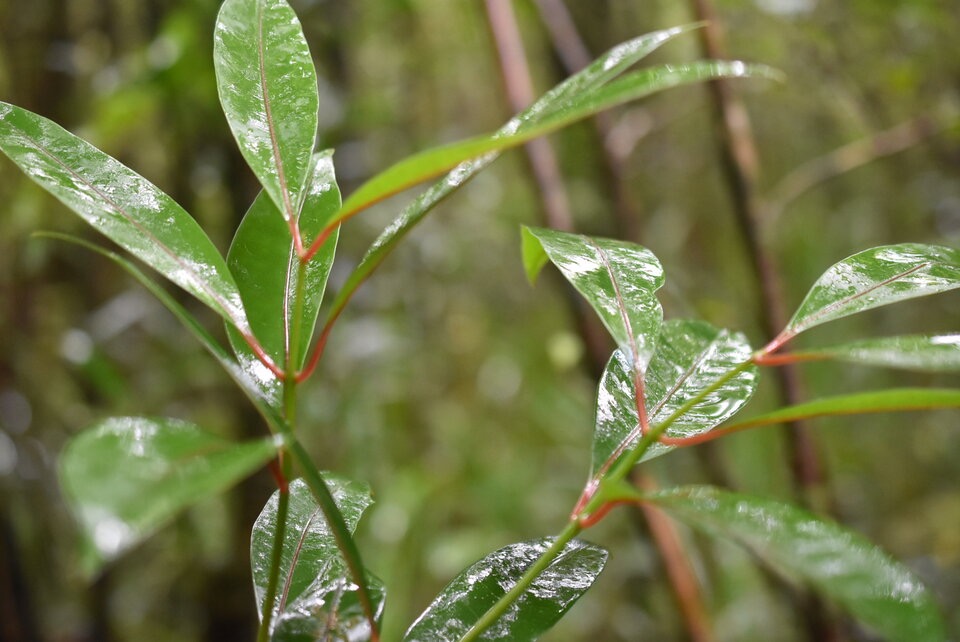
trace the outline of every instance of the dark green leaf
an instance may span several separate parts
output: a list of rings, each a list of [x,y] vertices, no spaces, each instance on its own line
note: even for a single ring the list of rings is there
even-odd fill
[[[214,34],[214,61],[220,99],[229,124],[244,157],[278,209],[288,221],[296,218],[303,189],[308,177],[317,132],[319,100],[316,71],[298,18],[285,0],[225,0],[219,13]]]
[[[289,506],[280,569],[280,587],[275,601],[272,640],[279,641],[330,639],[361,640],[369,637],[369,623],[358,599],[356,587],[321,510],[306,484],[301,480],[295,480],[290,486]],[[269,500],[254,525],[251,540],[251,560],[256,600],[261,614],[269,577],[274,534],[277,526],[279,490]],[[323,477],[350,531],[354,531],[363,513],[373,503],[368,486],[327,473]],[[372,578],[368,583],[378,614],[383,605],[384,591],[382,583]]]
[[[192,424],[178,420],[128,417],[108,419],[86,430],[70,441],[61,456],[60,475],[63,488],[92,546],[90,559],[84,560],[87,572],[95,572],[102,563],[118,556],[152,533],[180,510],[226,489],[261,467],[275,455],[277,446],[273,439],[263,439],[238,445],[203,431]]]
[[[497,602],[550,545],[549,538],[506,546],[469,567],[447,586],[404,635],[404,642],[454,642],[467,632],[475,621]],[[480,636],[479,640],[500,640],[512,642],[525,642],[535,640],[557,622],[570,607],[588,590],[606,564],[607,551],[584,541],[573,540],[496,623]]]
[[[960,287],[960,251],[948,247],[916,244],[903,244],[874,248],[861,252],[839,262],[827,270],[814,285],[787,326],[785,334],[793,336],[817,325],[870,309],[900,301],[932,294]]]
[[[791,355],[802,358],[825,359],[835,359],[856,363],[931,372],[960,372],[960,334],[926,336],[916,335],[870,339]]]
[[[249,328],[237,288],[223,258],[200,227],[180,206],[158,188],[114,159],[45,118],[9,104],[0,103],[0,148],[33,180],[56,197],[99,231],[209,306],[244,333],[249,333]]]
[[[711,487],[686,487],[649,494],[646,498],[678,519],[715,537],[732,540],[753,552],[774,568],[793,578],[809,584],[820,593],[847,610],[860,621],[874,629],[886,640],[908,642],[945,640],[945,634],[942,621],[932,598],[917,578],[863,537],[831,522],[825,521],[801,509],[777,502],[727,492]]]
[[[695,399],[702,391],[732,370],[750,360],[751,349],[744,335],[718,329],[704,322],[687,320],[670,320],[662,325],[656,351],[646,372],[645,383],[646,407],[651,427],[656,427],[682,411],[671,423],[667,435],[673,437],[686,437],[708,431],[733,416],[747,403],[757,385],[757,369],[751,366],[739,372],[721,386],[700,399]],[[616,351],[606,367],[598,391],[596,428],[593,447],[593,474],[597,473],[605,464],[636,445],[639,435],[633,378],[626,360],[620,351]],[[655,443],[643,456],[641,462],[663,454],[673,447]]]

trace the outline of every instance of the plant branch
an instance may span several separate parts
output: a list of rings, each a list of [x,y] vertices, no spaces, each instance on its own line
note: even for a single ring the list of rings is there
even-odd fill
[[[288,477],[283,468],[288,468],[282,450],[278,459],[271,463],[271,469],[277,482],[279,491],[276,522],[272,547],[269,573],[267,586],[263,600],[260,626],[258,631],[257,642],[268,642],[270,637],[275,602],[279,583],[280,567],[282,563],[282,555],[289,509],[289,496]]]

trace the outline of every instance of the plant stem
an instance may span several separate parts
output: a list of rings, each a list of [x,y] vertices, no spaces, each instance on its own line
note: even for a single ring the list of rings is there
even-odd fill
[[[556,537],[551,545],[526,571],[513,587],[506,593],[476,621],[472,627],[460,638],[460,642],[471,642],[478,639],[480,635],[502,617],[510,607],[530,586],[536,579],[557,557],[569,542],[583,530],[576,520],[568,523],[564,530]]]
[[[268,642],[270,637],[274,607],[278,587],[283,547],[289,510],[289,490],[286,483],[288,478],[282,468],[289,467],[284,464],[279,464],[277,469],[279,492],[276,525],[272,547],[268,582],[263,601],[261,623],[258,631],[257,642]],[[280,457],[281,462],[285,459],[281,450]]]

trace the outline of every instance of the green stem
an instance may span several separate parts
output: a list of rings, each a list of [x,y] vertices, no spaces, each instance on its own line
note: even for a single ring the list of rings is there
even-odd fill
[[[289,466],[283,463],[278,475],[283,477],[278,480],[281,484],[278,501],[276,524],[272,548],[268,582],[263,601],[261,622],[256,642],[268,642],[270,637],[272,621],[278,586],[283,547],[289,510],[289,491],[286,485],[286,481],[289,477],[286,470]],[[282,451],[280,457],[281,461],[285,460]]]
[[[571,521],[561,533],[557,536],[552,544],[526,571],[516,584],[485,612],[461,638],[459,642],[471,642],[477,639],[501,617],[505,614],[510,607],[530,586],[536,579],[558,556],[569,542],[579,534],[583,529],[576,521]]]

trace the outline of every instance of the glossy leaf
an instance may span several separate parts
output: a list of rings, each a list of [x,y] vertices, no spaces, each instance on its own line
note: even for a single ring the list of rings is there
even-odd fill
[[[662,308],[653,293],[664,283],[663,270],[657,258],[646,248],[627,242],[595,238],[538,228],[524,228],[524,263],[528,266],[545,262],[535,254],[539,248],[593,307],[631,365],[642,372],[652,355],[662,318]]]
[[[792,353],[793,357],[816,359],[835,359],[855,363],[930,372],[960,372],[960,334],[926,336],[920,335],[913,335],[864,340],[802,353]]]
[[[319,100],[316,71],[298,18],[286,0],[226,0],[220,9],[214,33],[214,61],[220,100],[229,125],[244,157],[278,209],[287,221],[296,218],[303,189],[308,177],[317,132]]]
[[[206,304],[243,332],[250,332],[237,288],[224,260],[195,220],[161,190],[116,160],[47,119],[12,105],[0,102],[0,148],[33,180],[78,214],[100,232]]]
[[[960,408],[960,390],[923,388],[899,388],[842,395],[815,400],[787,407],[728,426],[724,430],[735,431],[759,426],[785,423],[825,416],[835,416],[892,412]]]
[[[874,248],[858,253],[832,266],[816,282],[787,326],[785,333],[792,336],[823,323],[891,303],[932,294],[960,287],[960,251],[947,247],[916,244],[902,244]]]
[[[240,444],[236,444],[205,432],[190,423],[173,419],[128,417],[108,419],[82,432],[67,444],[60,461],[61,484],[92,546],[90,559],[83,560],[87,570],[94,573],[103,562],[115,558],[152,533],[179,511],[228,488],[258,469],[275,456],[277,445],[271,438]]]
[[[294,365],[299,369],[305,359],[335,254],[338,232],[334,232],[305,267],[301,284],[300,263],[288,227],[279,215],[276,206],[265,192],[261,192],[248,211],[238,228],[228,253],[228,265],[236,280],[254,334],[268,355],[278,364],[286,363],[286,347],[289,341],[295,354]],[[336,182],[331,150],[314,155],[312,174],[299,219],[301,233],[307,240],[316,237],[340,206],[340,194]],[[237,334],[231,333],[230,338],[234,349],[247,364],[260,368],[248,345]],[[302,287],[302,304],[296,305],[297,287]]]
[[[864,624],[876,630],[884,639],[894,642],[938,641],[946,639],[943,624],[932,597],[914,575],[863,537],[835,523],[823,520],[799,508],[773,501],[727,492],[713,487],[685,487],[650,494],[647,499],[678,519],[712,536],[733,541],[745,547],[789,577],[809,584],[822,595],[844,608]]]
[[[289,507],[280,567],[280,585],[274,607],[272,640],[282,641],[327,639],[364,640],[369,636],[369,623],[358,599],[356,587],[320,508],[307,485],[301,480],[296,480],[290,485]],[[279,498],[278,490],[268,501],[254,525],[251,540],[252,571],[258,612],[262,612],[269,575]],[[354,531],[363,513],[373,503],[368,486],[326,473],[323,477],[351,533]],[[372,578],[368,583],[378,614],[382,608],[385,592],[381,582]]]
[[[662,325],[656,351],[647,370],[645,378],[645,400],[651,427],[657,426],[682,411],[670,425],[666,435],[673,437],[686,437],[708,431],[732,417],[748,402],[757,384],[757,368],[750,366],[701,399],[695,398],[724,375],[751,359],[752,350],[744,335],[716,328],[704,322],[688,320],[669,320]],[[599,386],[597,405],[597,416],[593,447],[593,474],[597,473],[611,458],[631,449],[639,441],[638,418],[634,401],[635,389],[629,367],[622,353],[617,350],[608,363]],[[664,454],[673,447],[656,443],[644,455],[641,462]]]
[[[469,630],[474,622],[498,601],[551,544],[549,538],[510,545],[497,551],[469,567],[448,585],[405,634],[403,642],[454,642]],[[573,540],[496,623],[482,634],[478,639],[523,642],[535,640],[557,622],[563,615],[590,587],[602,571],[607,559],[607,552],[600,547],[578,540]]]

